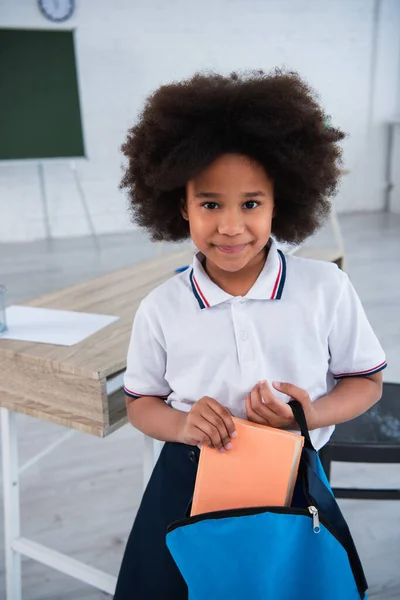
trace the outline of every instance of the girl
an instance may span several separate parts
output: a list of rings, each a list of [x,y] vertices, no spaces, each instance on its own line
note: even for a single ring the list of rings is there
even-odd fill
[[[357,417],[380,399],[385,356],[348,277],[333,264],[287,256],[277,249],[275,240],[298,244],[314,233],[330,210],[329,198],[337,189],[343,132],[331,126],[309,87],[294,73],[256,71],[242,75],[196,74],[189,80],[160,87],[147,101],[138,123],[130,131],[122,149],[129,162],[121,185],[127,191],[135,221],[150,232],[153,240],[177,241],[191,238],[198,250],[191,267],[155,289],[143,300],[135,316],[128,354],[125,384],[129,422],[145,434],[166,442],[147,488],[128,541],[117,584],[115,600],[187,600],[187,588],[165,545],[165,535],[168,524],[183,517],[193,494],[200,443],[227,453],[236,434],[232,415],[275,427],[296,428],[288,402],[291,397],[302,403],[316,450],[328,442],[335,424]]]

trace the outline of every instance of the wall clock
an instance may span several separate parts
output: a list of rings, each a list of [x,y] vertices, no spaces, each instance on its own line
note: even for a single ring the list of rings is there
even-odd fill
[[[38,0],[38,5],[40,10],[45,17],[54,22],[60,22],[65,21],[71,17],[74,12],[75,8],[75,0]]]

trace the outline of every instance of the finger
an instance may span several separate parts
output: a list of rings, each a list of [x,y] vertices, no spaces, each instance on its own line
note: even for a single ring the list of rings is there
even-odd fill
[[[270,426],[279,427],[283,419],[291,418],[292,412],[289,406],[284,402],[274,396],[269,388],[266,388],[264,392],[262,391],[262,387],[260,383],[257,390],[250,394],[251,403],[253,410],[258,416],[262,418],[264,423],[268,423]],[[262,400],[262,396],[265,396],[265,400],[263,404]]]
[[[274,381],[272,384],[274,388],[300,402],[303,402],[309,400],[309,395],[307,391],[293,384],[284,382],[278,382]]]
[[[248,394],[245,399],[246,412],[247,416],[247,417],[250,421],[265,425],[267,423],[266,422],[265,418],[262,418],[257,414],[253,411],[250,400],[250,394]]]
[[[267,418],[269,412],[266,405],[262,403],[260,392],[258,387],[251,389],[250,396],[250,404],[252,409],[254,413],[258,415],[260,419]]]
[[[282,403],[282,401],[276,398],[267,382],[263,381],[259,383],[259,393],[261,398],[261,402],[268,408],[273,412],[277,414],[281,414],[279,403]]]
[[[192,425],[189,430],[186,438],[185,439],[185,443],[192,445],[204,444],[209,447],[213,447],[212,441],[210,437],[205,432],[195,425]]]
[[[223,442],[220,434],[216,426],[206,419],[206,417],[202,415],[202,421],[199,423],[198,427],[201,429],[210,437],[213,447],[221,451],[225,450]]]
[[[269,397],[273,398],[274,394],[269,385],[267,380],[263,380],[258,382],[257,386],[263,398],[269,398]]]
[[[208,402],[211,399],[205,396],[194,405],[193,412],[193,417],[194,419],[193,424],[206,433],[210,438],[212,447],[215,447],[219,449],[223,446],[223,442],[217,426],[219,416],[209,407]],[[226,429],[224,435],[226,437]],[[227,445],[229,445],[229,441],[227,441]]]
[[[264,400],[264,404],[273,412],[280,417],[289,417],[293,414],[287,403],[274,395],[272,391],[267,382],[262,382],[261,389],[261,395]]]
[[[205,418],[211,422],[218,430],[220,434],[223,441],[227,439],[228,443],[231,439],[231,437],[224,420],[218,413],[208,406],[204,414]]]
[[[220,437],[221,445],[227,449],[231,449],[231,438],[223,420],[220,416],[209,407],[206,407],[202,415],[209,423],[215,427]]]
[[[279,425],[278,421],[279,417],[273,412],[263,405],[263,414],[261,417],[259,413],[255,412],[251,404],[250,395],[249,397],[248,402],[248,406],[247,413],[248,411],[248,416],[251,421],[272,427],[278,427]]]
[[[207,404],[214,410],[223,421],[229,437],[232,438],[236,437],[236,430],[234,422],[231,414],[228,409],[212,398],[209,398]]]

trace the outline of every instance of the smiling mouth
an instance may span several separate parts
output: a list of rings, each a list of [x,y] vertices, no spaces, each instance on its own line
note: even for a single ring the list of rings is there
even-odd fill
[[[228,254],[237,254],[241,252],[246,248],[248,244],[241,244],[243,245],[227,246],[217,245],[216,247],[222,252]]]

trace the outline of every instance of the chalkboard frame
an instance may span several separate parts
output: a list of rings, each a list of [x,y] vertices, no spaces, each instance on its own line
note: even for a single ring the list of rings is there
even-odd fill
[[[71,86],[74,105],[75,133],[77,136],[74,146],[74,151],[70,152],[66,151],[58,152],[27,152],[23,155],[24,151],[21,147],[17,152],[7,152],[6,141],[2,148],[0,139],[0,165],[7,165],[27,163],[78,161],[87,159],[86,145],[83,116],[79,70],[76,37],[76,28],[40,28],[0,27],[0,37],[3,32],[14,32],[16,36],[25,34],[29,35],[36,34],[40,36],[50,34],[48,40],[55,39],[60,33],[64,36],[63,40],[69,44],[70,60],[69,68],[70,68],[69,76],[73,85]],[[58,147],[62,149],[62,142]],[[19,93],[23,87],[20,85]],[[0,111],[2,109],[0,100]]]

